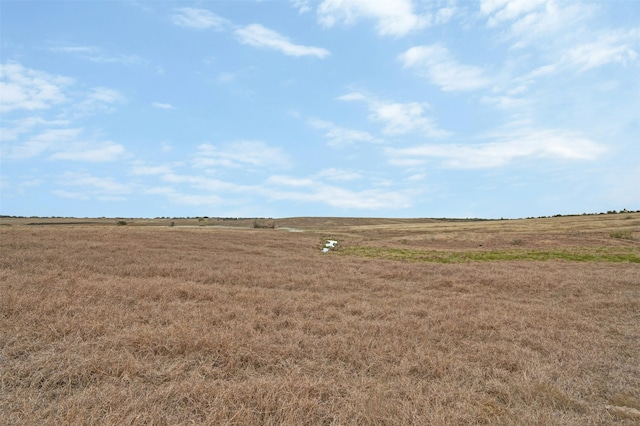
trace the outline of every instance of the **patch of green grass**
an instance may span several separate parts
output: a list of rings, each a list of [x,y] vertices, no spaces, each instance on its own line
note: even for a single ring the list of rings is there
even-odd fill
[[[611,232],[610,235],[613,238],[622,239],[633,240],[633,234],[631,230],[617,230]]]
[[[567,250],[536,250],[532,249],[483,251],[431,251],[410,249],[375,247],[353,246],[342,248],[339,253],[346,255],[351,255],[370,258],[382,258],[392,260],[420,262],[449,263],[477,262],[486,261],[504,261],[525,260],[540,261],[561,260],[579,262],[619,262],[640,263],[640,251],[636,249],[619,250],[614,251],[607,249],[588,249],[571,251]]]

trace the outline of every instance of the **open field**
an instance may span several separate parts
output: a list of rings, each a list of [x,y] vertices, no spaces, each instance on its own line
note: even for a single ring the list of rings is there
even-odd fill
[[[387,220],[290,218],[273,221],[277,227],[305,230],[251,229],[251,221],[238,222],[195,220],[135,220],[118,227],[114,219],[0,219],[0,424],[395,424],[446,425],[460,424],[629,425],[640,424],[640,213],[619,214],[505,221]],[[338,240],[337,250],[324,253],[320,251],[327,239]]]

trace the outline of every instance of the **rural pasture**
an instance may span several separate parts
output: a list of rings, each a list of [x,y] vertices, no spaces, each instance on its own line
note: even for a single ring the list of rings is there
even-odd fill
[[[631,425],[640,423],[640,213],[613,214],[496,221],[300,218],[273,220],[275,228],[253,229],[250,221],[136,219],[117,226],[115,219],[0,219],[0,424],[103,424],[410,425],[520,424],[533,425]],[[329,240],[338,242],[327,253],[321,251]]]

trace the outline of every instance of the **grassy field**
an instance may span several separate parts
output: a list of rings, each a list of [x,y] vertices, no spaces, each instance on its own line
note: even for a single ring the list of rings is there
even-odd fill
[[[280,219],[266,223],[277,229],[252,229],[253,221],[127,219],[127,226],[116,226],[116,219],[0,219],[0,424],[183,424],[330,425],[375,424],[464,425],[468,424],[587,425],[640,424],[640,213],[496,221],[406,220],[315,218]],[[320,252],[327,239],[338,240],[336,250]]]

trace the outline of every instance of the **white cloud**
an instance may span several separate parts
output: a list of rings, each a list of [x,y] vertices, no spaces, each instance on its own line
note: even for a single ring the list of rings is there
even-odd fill
[[[207,29],[211,28],[219,31],[223,30],[230,25],[229,21],[205,9],[187,7],[176,9],[176,13],[173,16],[173,23],[180,26],[196,29]]]
[[[51,193],[58,196],[62,198],[74,199],[79,200],[86,200],[90,199],[90,195],[88,193],[78,192],[74,192],[66,190],[52,190]]]
[[[272,30],[258,24],[253,24],[237,29],[235,33],[241,43],[250,45],[255,47],[271,49],[279,51],[285,55],[297,57],[304,56],[314,56],[322,59],[329,56],[330,52],[326,49],[317,47],[300,45],[292,43],[288,38]]]
[[[316,176],[319,178],[323,178],[332,181],[352,181],[362,179],[363,177],[360,173],[344,170],[333,168],[329,168],[320,171]]]
[[[522,158],[542,159],[546,158],[560,160],[594,160],[607,151],[605,147],[601,144],[573,133],[559,130],[535,130],[527,133],[523,131],[519,134],[503,135],[495,137],[496,141],[487,143],[470,145],[454,144],[431,144],[402,149],[387,149],[392,164],[406,166],[408,162],[415,166],[419,161],[431,158],[441,158],[445,167],[467,169],[499,167]]]
[[[347,209],[372,210],[405,208],[411,205],[411,199],[410,194],[401,191],[376,188],[361,190],[354,190],[334,185],[330,185],[314,178],[294,178],[286,176],[271,176],[263,188],[263,194],[271,199],[278,200],[318,203],[338,208]]]
[[[445,24],[449,22],[458,12],[458,8],[452,6],[448,7],[443,7],[437,10],[434,19],[434,23],[439,24]]]
[[[353,92],[348,94],[340,96],[338,99],[344,101],[359,101],[357,100],[366,101],[370,98],[369,97],[359,92]]]
[[[49,48],[51,52],[75,55],[87,60],[98,63],[117,63],[125,65],[135,65],[142,64],[145,62],[139,55],[125,54],[120,53],[114,54],[106,53],[100,48],[93,46],[88,46],[69,45],[65,46],[57,46]]]
[[[517,1],[497,0],[486,0],[481,2],[481,12],[485,15],[491,15],[488,21],[489,27],[494,26],[505,21],[510,21],[515,19],[524,14],[530,13],[540,8],[545,5],[546,0],[521,0]]]
[[[431,120],[423,116],[424,108],[423,104],[415,102],[403,103],[394,102],[392,103],[386,103],[378,102],[370,106],[373,119],[377,121],[387,123],[383,131],[386,134],[393,135],[404,134],[419,131],[424,132],[431,136],[436,136],[440,133],[435,130],[435,125]]]
[[[159,175],[163,181],[170,185],[147,188],[144,193],[165,196],[177,204],[196,205],[213,205],[234,202],[246,202],[255,196],[272,200],[287,201],[312,202],[345,209],[352,208],[369,210],[402,208],[411,204],[410,193],[377,187],[361,190],[352,190],[333,184],[329,184],[324,181],[341,182],[360,180],[363,176],[354,172],[330,168],[308,177],[296,177],[284,175],[273,175],[259,185],[241,185],[208,177],[170,173]]]
[[[24,109],[30,110],[49,109],[53,104],[57,104],[68,101],[62,90],[73,83],[72,79],[64,77],[51,75],[47,73],[23,67],[22,65],[15,63],[0,64],[0,106],[0,112],[7,112]]]
[[[120,92],[106,87],[95,87],[85,91],[79,91],[71,94],[65,93],[66,89],[74,83],[73,79],[60,76],[53,76],[44,72],[30,69],[16,63],[0,64],[0,112],[4,113],[19,110],[44,110],[51,109],[54,105],[63,103],[72,105],[62,113],[74,116],[81,116],[100,112],[111,111],[113,104],[125,102],[125,98]]]
[[[118,91],[104,87],[96,87],[91,90],[87,96],[87,98],[90,102],[103,103],[112,103],[123,102],[124,98]]]
[[[53,47],[48,50],[55,52],[63,53],[80,54],[86,54],[95,53],[98,49],[92,46],[60,46],[56,47]]]
[[[428,45],[412,47],[398,57],[403,64],[403,68],[411,68],[416,70],[418,74],[424,76],[432,83],[438,86],[444,91],[468,91],[483,88],[489,85],[490,81],[483,68],[476,66],[460,64],[453,58],[447,48],[438,44]]]
[[[223,201],[221,197],[211,194],[190,194],[185,192],[181,192],[171,187],[156,187],[154,188],[150,188],[145,191],[147,194],[158,195],[162,195],[168,198],[171,202],[179,205],[200,206],[205,206],[210,205],[212,206],[221,204]]]
[[[276,50],[286,55],[295,57],[308,56],[314,56],[322,59],[330,55],[329,50],[319,47],[302,45],[293,43],[289,38],[259,24],[251,24],[246,26],[234,29],[234,33],[240,43],[250,45],[255,47]],[[173,16],[173,22],[178,25],[198,29],[202,29],[213,28],[220,31],[228,28],[232,28],[233,24],[229,21],[216,15],[205,9],[199,9],[186,7],[177,9],[178,13]],[[220,82],[227,82],[235,76],[228,74],[221,74]],[[301,3],[298,7],[305,8]]]
[[[110,112],[114,111],[113,104],[121,103],[125,102],[125,98],[119,91],[104,87],[95,87],[85,94],[83,100],[78,102],[74,106],[75,114],[81,116],[94,114],[100,112]]]
[[[79,144],[71,150],[61,151],[55,153],[50,156],[50,159],[55,160],[80,161],[89,162],[110,162],[119,159],[125,152],[125,148],[121,145],[110,142],[105,142],[100,144],[101,146],[94,148],[90,148],[83,143]]]
[[[384,124],[383,133],[389,135],[399,135],[411,133],[420,133],[429,137],[441,137],[448,134],[445,130],[439,129],[434,121],[430,118],[424,116],[425,110],[430,108],[427,103],[410,102],[406,103],[393,102],[380,100],[374,97],[358,92],[353,92],[338,98],[339,100],[348,101],[355,101],[360,100],[365,102],[370,112],[369,118],[373,121]]]
[[[172,173],[172,168],[170,165],[148,166],[143,163],[139,162],[132,166],[131,170],[131,174],[136,175],[142,176],[163,175]]]
[[[9,121],[14,127],[4,127],[0,128],[0,141],[14,141],[22,134],[31,132],[35,128],[39,126],[67,126],[71,123],[67,120],[47,120],[36,116]]]
[[[312,0],[291,0],[292,6],[297,9],[300,14],[308,13],[312,10],[311,1]]]
[[[241,140],[219,146],[208,144],[203,144],[199,146],[193,163],[195,167],[200,167],[202,168],[220,166],[218,167],[245,168],[257,167],[260,168],[285,168],[289,166],[289,157],[279,148],[270,146],[261,141]]]
[[[152,104],[153,107],[161,109],[170,110],[175,109],[175,108],[172,104],[168,103],[154,102]]]
[[[337,23],[352,24],[361,19],[374,19],[377,23],[376,28],[379,35],[401,37],[412,31],[424,28],[429,24],[429,17],[417,15],[414,11],[412,0],[324,0],[317,8],[319,22],[326,27],[332,27]]]
[[[58,180],[58,184],[67,187],[75,188],[80,186],[79,190],[60,189],[52,191],[53,194],[66,198],[87,199],[95,198],[104,201],[120,201],[124,200],[126,195],[133,193],[135,189],[133,185],[122,183],[111,177],[97,177],[84,172],[65,172]]]
[[[288,176],[276,175],[270,177],[266,182],[267,186],[273,185],[277,185],[295,187],[306,187],[311,186],[315,184],[315,180],[308,178],[296,178]]]
[[[637,47],[640,41],[639,33],[638,29],[626,32],[612,32],[602,33],[595,42],[581,44],[573,47],[568,51],[564,58],[565,61],[572,66],[577,67],[580,71],[584,71],[611,63],[620,63],[625,65],[636,60],[638,56]]]
[[[235,192],[233,193],[247,191],[250,187],[224,181],[217,179],[202,176],[184,175],[172,173],[161,175],[162,180],[169,183],[178,184],[185,184],[197,189],[216,193],[223,192]]]
[[[577,32],[584,30],[583,26],[588,17],[594,14],[597,6],[581,2],[566,2],[554,0],[521,0],[517,1],[497,0],[482,0],[480,9],[481,14],[487,17],[487,27],[494,28],[507,27],[507,31],[501,31],[501,36],[514,41],[513,47],[520,48],[535,44],[544,48],[546,45],[558,43],[560,34],[566,33],[572,36]],[[540,41],[542,39],[550,41],[546,43]]]
[[[316,119],[309,119],[309,124],[316,129],[325,130],[325,136],[328,141],[328,145],[337,147],[342,145],[361,142],[372,143],[378,143],[380,141],[367,132],[339,127],[332,123],[327,121]]]
[[[528,101],[524,99],[513,96],[505,96],[499,95],[497,96],[484,96],[480,99],[483,103],[488,104],[507,111],[512,111],[516,109],[527,105]]]
[[[83,136],[84,129],[80,128],[68,128],[64,129],[47,129],[35,135],[26,138],[23,142],[6,147],[6,158],[21,160],[37,157],[48,151],[52,154],[48,157],[53,160],[61,160],[95,162],[103,162],[114,161],[125,154],[125,149],[122,145],[107,141],[97,141],[92,138]]]
[[[40,155],[49,150],[54,150],[64,146],[80,136],[83,130],[80,128],[67,128],[65,129],[47,129],[33,136],[28,137],[23,142],[13,145],[7,147],[6,158],[17,159],[29,159]]]

